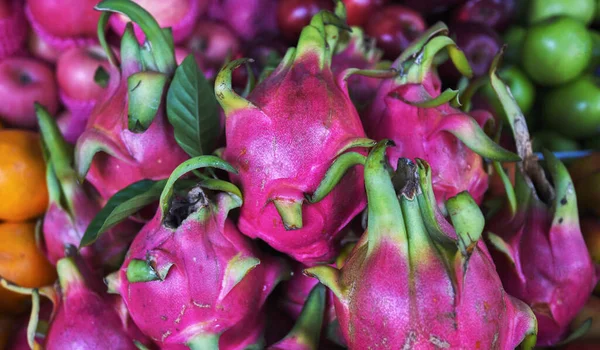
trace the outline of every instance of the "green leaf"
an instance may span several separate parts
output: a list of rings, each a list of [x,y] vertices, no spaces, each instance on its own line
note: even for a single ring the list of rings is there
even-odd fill
[[[198,67],[193,55],[189,55],[177,69],[167,95],[167,114],[169,122],[173,125],[176,142],[192,157],[208,154],[214,149],[219,132],[219,116],[216,98],[212,87]]]
[[[81,240],[80,247],[88,246],[94,243],[100,236],[100,235],[121,222],[133,214],[147,205],[159,199],[167,180],[154,181],[152,180],[141,180],[126,187],[118,192],[112,197],[108,201],[102,210],[96,215],[87,228],[85,233]]]

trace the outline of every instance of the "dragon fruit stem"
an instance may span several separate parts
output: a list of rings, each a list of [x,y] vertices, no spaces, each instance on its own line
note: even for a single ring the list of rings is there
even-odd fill
[[[331,61],[336,43],[339,37],[339,29],[351,30],[342,18],[340,18],[333,13],[326,10],[323,10],[313,16],[309,25],[302,29],[295,53],[295,60],[308,54],[317,55],[319,60],[319,66],[321,70],[331,65]]]
[[[27,342],[31,349],[40,349],[39,344],[36,343],[35,337],[39,322],[40,304],[40,294],[38,289],[33,289],[31,297],[32,305],[29,321],[27,327]]]
[[[60,131],[55,121],[44,107],[36,102],[35,108],[43,144],[48,149],[49,157],[47,173],[47,177],[53,177],[48,183],[49,192],[55,192],[51,197],[52,201],[60,201],[61,195],[61,188],[65,195],[66,203],[71,214],[74,212],[74,198],[78,185],[77,175],[71,165],[72,154],[72,148],[65,140]],[[57,178],[56,180],[53,175]]]
[[[340,270],[331,266],[327,265],[320,265],[312,267],[303,270],[303,274],[307,276],[317,278],[319,281],[321,283],[331,290],[338,299],[343,300],[346,298],[346,292],[343,288],[340,283]]]
[[[388,140],[383,140],[376,145],[371,151],[365,165],[365,185],[367,194],[368,208],[368,254],[371,254],[381,240],[383,235],[393,236],[397,240],[406,242],[407,238],[401,209],[389,175],[390,168],[385,157],[385,152],[388,145],[393,143]]]
[[[140,27],[146,36],[147,40],[150,44],[155,61],[159,71],[166,74],[170,75],[174,72],[176,65],[172,40],[169,40],[152,15],[139,5],[133,1],[115,0],[103,0],[95,6],[95,10],[117,12],[127,16]]]
[[[164,214],[168,212],[169,200],[171,198],[174,188],[175,182],[182,176],[188,172],[202,168],[209,167],[220,169],[232,173],[237,174],[237,170],[232,167],[231,165],[220,158],[215,156],[206,155],[204,156],[200,156],[189,159],[179,165],[171,174],[166,183],[159,200],[159,206]],[[231,193],[241,198],[241,193],[237,187],[233,185],[229,187],[235,191]]]
[[[107,56],[108,61],[114,68],[119,66],[116,58],[110,47],[106,38],[105,28],[107,27],[110,14],[108,13],[102,13],[100,16],[97,27],[97,36],[100,44]]]
[[[241,109],[250,108],[259,109],[256,106],[235,92],[232,87],[232,71],[247,62],[254,62],[254,60],[249,58],[240,58],[229,63],[221,69],[216,78],[215,83],[215,94],[217,99],[224,111],[226,116],[227,117],[231,115],[236,111]]]
[[[420,53],[415,61],[417,63],[412,66],[408,73],[408,81],[414,83],[419,83],[423,81],[430,70],[437,53],[446,47],[450,60],[452,61],[460,73],[468,78],[472,77],[473,72],[467,59],[463,51],[459,49],[454,41],[450,38],[446,36],[438,36],[429,40]]]
[[[437,22],[421,35],[412,43],[406,48],[392,65],[392,67],[401,72],[403,71],[403,66],[406,61],[411,58],[416,58],[417,55],[422,51],[424,46],[428,43],[430,39],[438,35],[446,35],[449,30],[445,23],[441,22]]]

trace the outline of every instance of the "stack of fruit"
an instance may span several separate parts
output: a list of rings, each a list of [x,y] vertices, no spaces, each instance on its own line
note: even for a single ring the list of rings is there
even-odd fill
[[[506,349],[552,346],[580,349],[600,341],[600,300],[591,296],[598,281],[600,159],[597,153],[571,161],[568,169],[553,152],[556,138],[528,134],[530,128],[550,127],[591,144],[600,124],[589,106],[571,84],[593,83],[592,34],[586,27],[597,9],[594,1],[569,9],[556,0],[522,2],[497,0],[408,0],[396,2],[381,0],[213,0],[55,0],[11,0],[0,3],[0,175],[0,349],[419,349],[423,348]],[[527,30],[509,26],[518,12],[528,15]],[[556,126],[567,114],[572,120],[568,128]],[[509,41],[503,66],[502,34]],[[576,33],[571,39],[561,38],[560,32]],[[556,102],[569,95],[573,104]]]

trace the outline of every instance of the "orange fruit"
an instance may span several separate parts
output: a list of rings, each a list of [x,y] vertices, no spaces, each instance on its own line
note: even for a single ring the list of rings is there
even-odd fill
[[[0,268],[0,276],[20,286],[32,288],[46,286],[51,284],[55,281],[57,277],[55,269],[46,258],[37,245],[35,237],[35,224],[31,222],[14,223],[9,222],[0,224]],[[0,313],[4,312],[16,314],[25,310],[30,299],[29,296],[15,293],[0,286]]]
[[[34,132],[22,130],[10,130],[0,130],[0,220],[11,221],[25,221],[40,216],[46,210],[48,203],[48,194],[46,186],[46,168],[43,158],[39,135]]]

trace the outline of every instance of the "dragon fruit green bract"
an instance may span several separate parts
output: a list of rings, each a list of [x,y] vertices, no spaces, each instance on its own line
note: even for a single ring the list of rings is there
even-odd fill
[[[48,208],[45,214],[42,228],[45,252],[51,263],[56,264],[58,260],[65,256],[65,249],[70,245],[75,247],[79,246],[85,230],[94,217],[100,210],[100,204],[93,196],[85,184],[79,183],[72,165],[72,150],[61,135],[55,122],[46,110],[41,105],[35,104],[41,135],[47,154],[47,181],[50,200]],[[95,270],[101,269],[113,271],[119,266],[135,234],[139,229],[138,225],[130,221],[125,221],[109,231],[92,246],[82,249],[81,253],[89,267]]]
[[[467,189],[479,204],[488,186],[488,175],[484,170],[482,156],[492,159],[507,161],[517,161],[518,157],[495,144],[483,131],[480,125],[492,118],[488,112],[476,111],[470,116],[451,106],[448,102],[456,97],[457,91],[451,90],[441,91],[441,81],[432,65],[434,57],[441,49],[447,48],[451,59],[463,74],[470,75],[471,70],[464,55],[449,37],[440,34],[446,31],[446,27],[440,24],[433,27],[404,52],[393,64],[401,73],[398,77],[386,80],[380,84],[375,100],[364,114],[363,122],[368,136],[377,140],[390,139],[397,145],[388,151],[389,160],[394,166],[400,157],[414,158],[421,157],[431,164],[434,190],[439,205],[444,211],[444,204],[447,199]]]
[[[186,345],[193,349],[243,349],[253,344],[261,343],[262,329],[256,327],[264,323],[263,306],[268,296],[280,279],[289,275],[286,265],[278,259],[261,254],[251,241],[239,232],[232,221],[227,218],[229,211],[241,205],[241,195],[238,188],[227,182],[206,177],[184,197],[171,197],[173,183],[180,176],[199,167],[211,166],[228,171],[236,171],[228,164],[215,156],[201,156],[182,163],[171,176],[161,196],[160,207],[156,215],[139,233],[132,244],[122,268],[107,278],[110,290],[121,294],[133,319],[143,332],[160,345],[168,347]]]
[[[524,117],[506,86],[492,70],[491,78],[492,84],[508,116],[519,119],[510,119],[516,138],[518,152],[524,160],[517,164],[514,187],[508,180],[505,184],[507,194],[500,207],[489,213],[486,228],[494,259],[505,289],[512,295],[528,303],[537,317],[539,330],[538,345],[546,346],[555,344],[568,335],[570,323],[589,298],[598,280],[594,266],[581,233],[575,188],[566,167],[551,152],[543,152],[554,186],[550,185],[543,170],[533,155]],[[496,170],[503,171],[497,163]]]
[[[483,215],[468,193],[464,191],[446,203],[452,224],[446,221],[437,207],[431,184],[431,170],[425,161],[417,160],[417,165],[404,158],[399,159],[396,173],[391,177],[390,167],[385,160],[386,139],[373,148],[366,161],[364,175],[368,200],[368,226],[366,232],[350,254],[345,264],[340,270],[327,266],[317,266],[304,271],[315,276],[334,292],[336,313],[347,344],[352,349],[426,349],[430,348],[483,349],[513,349],[520,344],[526,348],[532,348],[535,343],[536,325],[535,317],[526,304],[510,296],[504,291],[490,256],[480,236],[484,225]]]
[[[168,34],[159,28],[157,24],[147,12],[133,2],[120,0],[104,0],[95,7],[104,11],[121,11],[139,22],[144,22],[143,28],[151,45],[140,48],[130,24],[122,37],[120,58],[121,62],[120,70],[116,66],[115,59],[102,36],[101,41],[113,66],[109,73],[110,77],[105,97],[98,101],[89,119],[87,127],[76,144],[76,163],[78,173],[82,176],[87,174],[86,178],[98,191],[103,198],[107,199],[126,186],[143,179],[163,179],[168,177],[170,173],[176,166],[189,157],[179,146],[175,139],[172,126],[168,123],[163,98],[165,87],[175,68],[174,50],[169,43]],[[148,94],[134,104],[132,98],[134,89],[139,94]],[[104,13],[99,22],[100,27],[108,21],[108,14]],[[147,100],[161,101],[159,105],[146,103]],[[132,120],[133,113],[141,117]]]
[[[346,84],[348,70],[335,76],[331,69],[331,59],[339,31],[345,24],[331,12],[321,10],[302,32],[297,48],[290,48],[279,66],[250,93],[247,100],[236,94],[231,87],[231,72],[246,60],[233,61],[220,72],[215,83],[216,95],[226,114],[226,134],[227,146],[223,154],[224,158],[239,170],[239,175],[232,176],[232,180],[241,185],[245,198],[238,225],[244,234],[262,239],[274,248],[306,264],[330,261],[335,257],[341,229],[365,207],[362,174],[353,165],[363,164],[364,156],[360,153],[346,151],[356,148],[372,146],[373,141],[366,139],[359,117],[348,95]],[[340,170],[349,169],[342,178]]]

